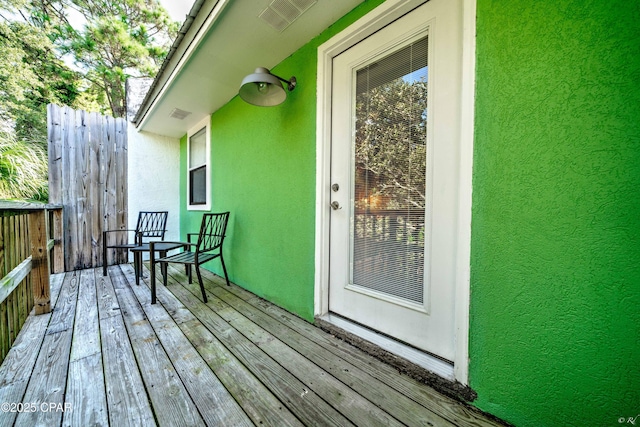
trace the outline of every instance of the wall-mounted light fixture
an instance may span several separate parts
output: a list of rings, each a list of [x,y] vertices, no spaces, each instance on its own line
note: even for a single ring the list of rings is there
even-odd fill
[[[283,87],[281,82],[287,83],[287,88],[290,92],[295,88],[297,82],[295,77],[286,80],[271,73],[268,68],[258,67],[254,73],[247,76],[243,79],[239,92],[240,97],[245,101],[251,104],[259,106],[274,106],[283,102],[286,98],[287,94]]]

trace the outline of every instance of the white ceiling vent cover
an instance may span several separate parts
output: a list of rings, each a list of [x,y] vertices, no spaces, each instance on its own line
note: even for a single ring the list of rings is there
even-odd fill
[[[273,0],[267,8],[260,13],[259,17],[273,28],[280,32],[286,28],[318,1],[316,0]]]
[[[192,113],[178,108],[174,108],[171,112],[169,116],[177,119],[182,120]]]

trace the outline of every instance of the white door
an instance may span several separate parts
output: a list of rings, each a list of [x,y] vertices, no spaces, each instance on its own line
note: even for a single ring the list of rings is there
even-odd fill
[[[331,153],[332,210],[330,224],[329,311],[450,361],[454,359],[454,329],[455,267],[458,208],[462,16],[460,1],[431,0],[334,58],[333,67]]]

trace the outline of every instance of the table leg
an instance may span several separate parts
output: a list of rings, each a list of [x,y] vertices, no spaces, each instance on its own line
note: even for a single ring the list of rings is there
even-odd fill
[[[134,253],[134,269],[135,273],[136,285],[139,285],[141,272],[142,268],[141,267],[141,252],[137,251],[133,251]]]

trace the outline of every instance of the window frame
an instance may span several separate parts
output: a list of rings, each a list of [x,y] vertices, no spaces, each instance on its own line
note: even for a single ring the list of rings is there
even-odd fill
[[[187,137],[186,180],[186,204],[187,210],[200,211],[207,211],[211,209],[211,134],[210,130],[211,124],[211,116],[209,115],[188,130]],[[204,166],[202,164],[191,169],[191,138],[204,129],[205,135],[205,161],[204,165],[205,169],[205,204],[191,204],[191,172]]]

